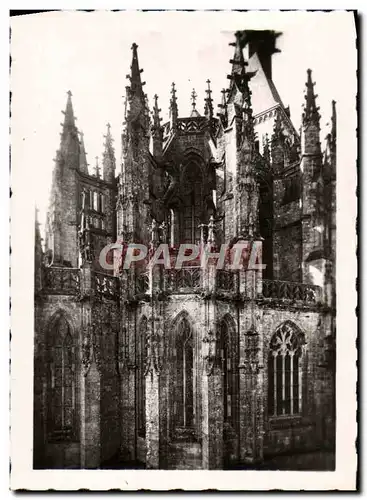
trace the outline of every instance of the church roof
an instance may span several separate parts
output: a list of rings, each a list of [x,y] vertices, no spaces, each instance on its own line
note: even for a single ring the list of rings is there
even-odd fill
[[[278,105],[285,109],[284,105],[273,81],[267,77],[257,54],[255,52],[249,60],[248,71],[256,71],[256,73],[249,82],[250,90],[252,91],[251,100],[254,115],[260,114],[267,110],[271,109]]]

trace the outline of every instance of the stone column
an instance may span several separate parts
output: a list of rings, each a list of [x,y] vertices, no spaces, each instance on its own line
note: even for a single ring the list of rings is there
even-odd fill
[[[81,468],[97,468],[100,466],[101,456],[100,430],[100,390],[101,386],[100,379],[100,374],[93,354],[93,356],[91,364],[87,373],[82,375],[81,380]]]
[[[240,270],[240,290],[247,300],[240,313],[240,356],[239,371],[240,393],[239,403],[240,415],[240,461],[247,463],[253,463],[261,461],[263,456],[264,412],[264,395],[263,354],[262,343],[257,326],[257,320],[259,313],[255,300],[261,289],[261,281],[262,271],[249,269],[248,271]]]
[[[93,323],[92,318],[94,291],[92,269],[90,263],[85,263],[81,270],[82,325],[81,332],[81,365],[80,388],[80,403],[81,407],[80,418],[80,436],[81,468],[96,468],[100,466],[101,457],[100,426],[101,366],[101,361],[99,348],[99,344],[96,340],[96,334]]]
[[[128,308],[126,316],[127,320],[127,335],[128,351],[126,368],[125,373],[126,378],[121,380],[121,390],[123,398],[122,425],[124,438],[128,451],[128,455],[127,459],[134,461],[136,458],[136,368],[135,355],[136,341],[136,310],[132,308]]]
[[[202,379],[202,461],[203,469],[214,469],[221,470],[223,467],[223,394],[221,376],[221,368],[216,365],[211,373],[204,371]]]
[[[215,296],[213,293],[215,289],[215,267],[209,265],[204,271],[204,283],[206,283],[207,296],[203,301],[202,310],[203,308],[202,338],[201,346],[203,367],[203,371],[201,387],[202,409],[202,465],[204,469],[214,469],[221,470],[223,467],[223,398],[222,375],[221,367],[218,358],[217,351],[216,311]]]
[[[159,373],[153,368],[148,371],[146,378],[146,466],[150,469],[158,469],[160,465],[160,432],[159,409]]]

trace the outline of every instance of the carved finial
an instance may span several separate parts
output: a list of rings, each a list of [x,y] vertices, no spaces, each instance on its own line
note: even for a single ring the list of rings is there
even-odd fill
[[[195,110],[196,106],[196,101],[197,95],[195,89],[193,89],[191,95],[191,99],[193,110]]]
[[[307,73],[306,91],[305,98],[306,102],[303,115],[303,125],[307,125],[313,123],[319,126],[320,117],[319,113],[319,109],[316,105],[316,101],[317,95],[315,95],[314,90],[315,82],[312,81],[312,70],[308,68]]]
[[[176,127],[176,124],[178,116],[178,108],[177,104],[176,89],[175,84],[176,83],[172,82],[171,91],[170,108],[169,112],[170,110],[171,127],[174,128]]]
[[[200,116],[199,112],[196,109],[196,101],[197,95],[195,89],[193,89],[191,93],[191,100],[192,106],[191,117],[195,117]]]
[[[212,119],[213,117],[214,112],[213,109],[213,100],[211,97],[212,91],[210,87],[210,81],[209,79],[205,82],[207,83],[207,87],[206,92],[207,96],[205,100],[205,108],[204,113],[207,118]]]

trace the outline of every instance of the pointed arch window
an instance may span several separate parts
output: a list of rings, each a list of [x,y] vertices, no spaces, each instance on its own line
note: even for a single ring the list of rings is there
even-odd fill
[[[237,411],[238,377],[238,372],[237,368],[238,364],[238,351],[236,347],[234,335],[236,331],[229,324],[226,318],[220,322],[220,337],[219,347],[222,372],[223,390],[223,410],[224,422],[230,423],[234,428],[236,425]]]
[[[184,172],[183,197],[183,239],[185,243],[196,243],[200,241],[200,220],[202,199],[203,195],[202,191],[203,181],[200,168],[194,163],[190,163],[186,168]]]
[[[72,334],[70,326],[62,314],[54,324],[51,330],[49,337],[48,355],[49,357],[48,370],[48,396],[49,400],[48,411],[48,429],[52,439],[61,440],[59,441],[76,439],[76,346]]]
[[[138,330],[137,347],[137,431],[139,436],[144,437],[146,430],[146,399],[145,376],[145,369],[147,354],[147,319],[144,315],[140,322],[140,325]]]
[[[186,317],[182,317],[176,328],[175,362],[176,372],[174,394],[174,414],[176,427],[188,428],[192,428],[194,424],[194,362],[193,339],[192,330],[189,322]]]
[[[270,350],[268,360],[268,412],[269,416],[295,415],[301,414],[303,406],[303,400],[302,381],[303,369],[302,356],[304,341],[303,333],[291,322],[286,322],[277,329],[272,338],[270,344]]]

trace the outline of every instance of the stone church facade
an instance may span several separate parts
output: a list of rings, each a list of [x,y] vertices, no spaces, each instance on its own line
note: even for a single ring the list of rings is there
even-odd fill
[[[162,125],[157,98],[149,111],[139,67],[137,45],[133,44],[122,137],[122,163],[117,169],[112,136],[108,125],[102,161],[89,173],[83,137],[76,127],[70,91],[68,95],[59,149],[56,154],[44,245],[36,222],[35,239],[34,458],[34,468],[100,468],[114,461],[162,469],[221,469],[262,463],[268,456],[334,447],[335,435],[335,356],[336,110],[332,102],[331,128],[323,151],[320,142],[320,118],[311,74],[308,69],[301,132],[296,131],[272,80],[271,57],[276,51],[277,33],[270,31],[246,31],[235,34],[233,59],[229,62],[229,89],[223,90],[219,112],[215,114],[209,80],[203,114],[198,111],[194,92],[190,117],[180,117],[175,85],[171,85],[170,120]],[[167,242],[174,257],[181,243],[201,245],[213,252],[225,243],[232,246],[241,241],[260,244],[264,268],[218,269],[212,258],[204,268],[196,261],[180,269],[137,265],[129,269],[107,270],[98,262],[102,248],[118,239],[127,243],[142,243],[152,250]]]

